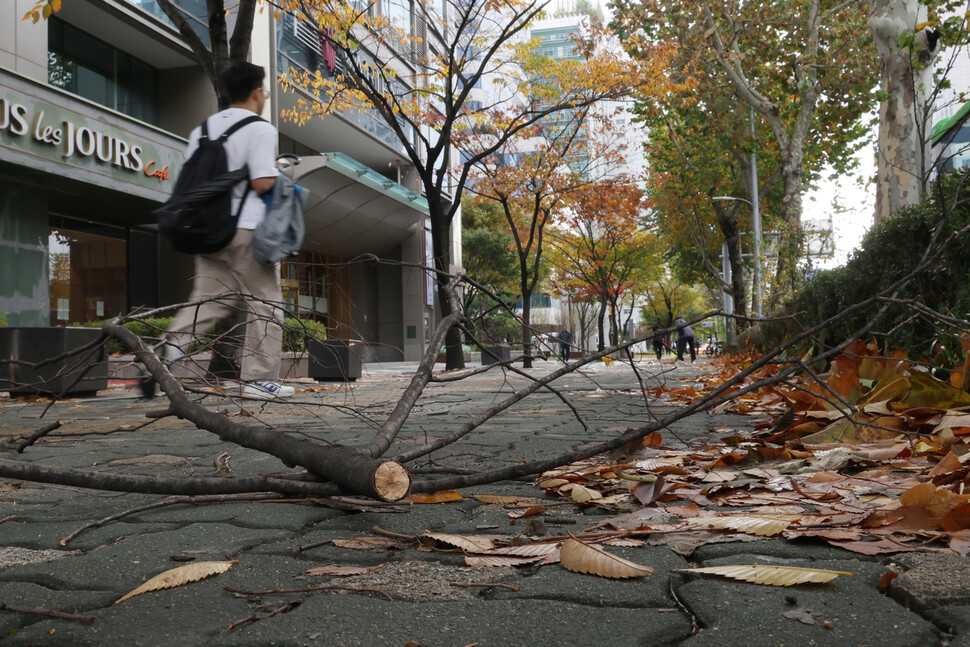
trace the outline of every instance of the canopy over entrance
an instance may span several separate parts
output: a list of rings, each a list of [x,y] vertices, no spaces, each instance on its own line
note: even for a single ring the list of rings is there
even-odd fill
[[[350,258],[365,253],[384,254],[411,236],[429,212],[426,199],[341,153],[327,153],[317,156],[307,157],[296,167],[295,182],[311,192],[305,208],[306,234],[304,250]]]

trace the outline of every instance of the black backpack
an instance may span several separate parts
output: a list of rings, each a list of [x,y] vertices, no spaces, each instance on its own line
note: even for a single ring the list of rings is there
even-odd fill
[[[250,190],[248,182],[238,209],[234,215],[231,208],[232,189],[241,181],[248,181],[248,167],[229,172],[224,145],[229,136],[241,128],[256,121],[264,121],[254,114],[234,124],[215,140],[208,137],[207,120],[202,123],[198,147],[180,171],[171,195],[167,201],[154,211],[160,230],[168,237],[175,251],[191,254],[204,254],[216,252],[228,246],[235,234],[238,218]]]

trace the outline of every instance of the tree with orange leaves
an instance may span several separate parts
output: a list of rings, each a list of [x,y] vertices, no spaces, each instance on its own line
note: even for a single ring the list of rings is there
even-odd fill
[[[587,286],[600,302],[598,322],[598,346],[604,349],[608,343],[605,322],[609,311],[609,345],[616,345],[619,334],[618,316],[620,300],[636,289],[638,273],[651,265],[658,265],[657,238],[642,227],[643,191],[631,177],[617,176],[591,183],[579,189],[571,196],[570,213],[552,237],[552,243],[558,251],[557,267],[562,275]]]

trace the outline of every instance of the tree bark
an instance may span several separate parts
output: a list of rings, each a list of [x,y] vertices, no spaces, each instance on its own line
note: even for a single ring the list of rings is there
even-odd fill
[[[938,50],[936,43],[930,48],[924,29],[915,37],[911,46],[900,46],[901,38],[913,32],[918,24],[926,20],[926,7],[917,0],[867,0],[870,12],[869,26],[879,53],[881,89],[885,97],[880,104],[875,211],[875,223],[884,221],[901,208],[918,203],[927,186],[931,153],[930,149],[929,120],[931,112],[932,62]]]

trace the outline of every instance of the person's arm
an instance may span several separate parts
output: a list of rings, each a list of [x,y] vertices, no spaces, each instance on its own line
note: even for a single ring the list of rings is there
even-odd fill
[[[278,135],[275,129],[270,124],[256,123],[249,127],[258,129],[252,136],[247,162],[250,172],[250,186],[259,196],[271,190],[275,184],[278,174],[275,162],[276,158]]]
[[[257,194],[261,195],[271,190],[275,184],[276,180],[276,177],[263,177],[259,178],[255,178],[250,181],[250,186]]]

